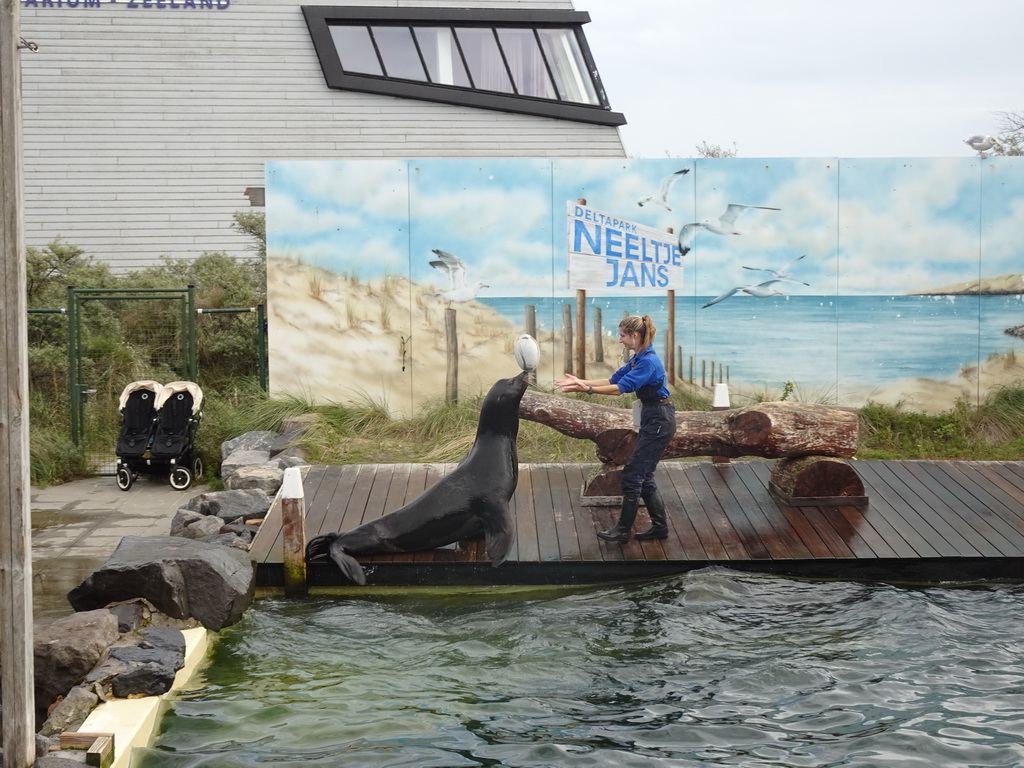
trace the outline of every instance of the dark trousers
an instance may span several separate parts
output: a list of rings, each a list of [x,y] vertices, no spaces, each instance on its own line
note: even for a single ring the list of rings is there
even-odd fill
[[[621,480],[623,496],[637,497],[657,490],[653,477],[657,465],[676,430],[675,408],[672,403],[664,403],[646,404],[642,407],[640,428],[636,445],[622,471]]]

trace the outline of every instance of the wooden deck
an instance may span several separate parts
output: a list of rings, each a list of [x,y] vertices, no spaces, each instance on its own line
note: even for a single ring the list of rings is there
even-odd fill
[[[482,540],[465,542],[435,551],[362,557],[370,585],[568,585],[652,578],[715,565],[733,569],[819,578],[906,581],[950,581],[1024,579],[1024,462],[856,461],[853,465],[863,480],[869,501],[866,506],[790,506],[777,502],[768,491],[771,462],[737,461],[726,463],[663,461],[656,477],[666,503],[671,534],[667,540],[610,545],[594,535],[616,521],[618,508],[585,506],[580,498],[585,475],[597,465],[561,464],[521,465],[519,483],[513,502],[518,538],[507,562],[493,569],[482,549]],[[452,464],[309,466],[304,477],[308,538],[326,532],[349,529],[404,505],[453,468]],[[260,587],[283,585],[280,503],[275,504],[252,546]],[[334,564],[319,563],[309,566],[309,583],[316,588],[346,584]],[[645,528],[649,518],[641,511],[635,528]]]

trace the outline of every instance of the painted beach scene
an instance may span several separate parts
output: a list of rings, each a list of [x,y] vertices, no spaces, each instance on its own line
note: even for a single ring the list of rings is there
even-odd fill
[[[542,350],[537,384],[543,388],[565,373],[583,336],[587,376],[605,375],[621,364],[616,325],[625,314],[649,314],[657,322],[662,357],[671,358],[677,386],[727,382],[735,397],[765,398],[787,387],[803,399],[855,406],[873,401],[933,412],[962,401],[979,402],[992,389],[1020,380],[1024,285],[1018,233],[1024,228],[1024,164],[1014,157],[892,159],[470,159],[279,161],[266,164],[270,383],[273,392],[335,402],[372,401],[400,416],[451,390],[454,364],[459,393],[483,392],[496,377],[514,375],[513,343],[524,330],[535,334]]]

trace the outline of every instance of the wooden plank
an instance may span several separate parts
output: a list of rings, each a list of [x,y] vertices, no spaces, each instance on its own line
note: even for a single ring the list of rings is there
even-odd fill
[[[749,537],[749,531],[738,532],[712,489],[702,471],[703,463],[693,465],[686,474],[688,480],[697,500],[717,534],[731,560],[750,560],[755,559],[744,546]],[[767,558],[767,552],[762,549],[764,558]]]
[[[1024,531],[1024,478],[1019,477],[1012,466],[984,463],[951,462],[953,472],[957,472],[961,483],[987,508],[992,510],[1017,531]]]
[[[580,558],[586,561],[602,561],[602,555],[600,541],[596,535],[596,528],[588,507],[583,507],[581,493],[585,480],[586,470],[584,466],[573,464],[565,464],[563,468],[569,493],[572,517],[576,533],[576,541],[579,548]]]
[[[873,557],[891,559],[897,558],[901,556],[868,520],[864,514],[866,508],[860,505],[843,505],[835,507],[837,511],[844,517],[847,523],[867,545]],[[896,536],[897,540],[903,543],[907,550],[913,552],[900,537]]]
[[[695,535],[709,561],[724,561],[729,559],[729,553],[719,537],[714,525],[708,517],[689,480],[688,471],[692,466],[679,464],[679,471],[671,471],[667,473],[671,481],[687,523]],[[685,525],[680,519],[679,524],[681,529],[685,529]]]
[[[402,506],[409,504],[423,494],[428,489],[432,487],[445,476],[444,467],[440,464],[429,463],[413,465]],[[436,549],[413,553],[412,560],[418,562],[432,562],[435,558]]]
[[[517,487],[513,499],[516,523],[517,554],[516,559],[521,562],[538,562],[540,558],[535,514],[533,481],[534,471],[532,467],[521,467]]]
[[[870,508],[882,515],[895,531],[911,546],[919,558],[933,558],[943,556],[954,556],[956,551],[942,539],[915,513],[906,504],[900,495],[895,493],[878,473],[874,461],[860,461],[857,465],[858,472],[865,483],[865,490],[870,499]]]
[[[766,462],[731,462],[733,470],[746,487],[752,503],[757,506],[781,542],[783,542],[790,558],[801,559],[814,557],[811,552],[790,523],[781,512],[778,504],[769,491],[767,485],[770,478],[770,465]],[[760,475],[755,467],[761,468],[764,472]]]
[[[733,502],[746,518],[751,531],[759,540],[767,556],[773,559],[788,559],[792,557],[787,545],[779,536],[746,486],[733,463],[713,463],[705,475],[710,479],[716,477],[723,487],[718,494],[720,498],[731,496]]]
[[[563,561],[573,561],[582,559],[579,538],[577,533],[570,494],[574,492],[570,488],[564,467],[560,465],[552,465],[549,470],[548,475],[552,504],[552,512],[558,542],[559,554],[559,559]]]
[[[999,530],[981,513],[964,500],[971,498],[948,471],[932,472],[937,468],[929,462],[906,462],[902,464],[920,486],[919,496],[927,502],[930,497],[935,508],[946,510],[946,519],[960,530],[966,539],[984,556],[991,557],[1020,555],[1020,550],[1008,542],[1005,534]]]
[[[655,476],[655,480],[661,493],[666,510],[666,515],[669,532],[668,538],[661,542],[664,558],[671,560],[687,560],[702,561],[708,559],[699,538],[683,508],[681,500],[670,475],[672,465],[660,464]]]
[[[539,561],[555,561],[560,560],[560,552],[558,546],[557,530],[554,518],[550,484],[551,465],[538,465],[534,467],[533,482],[535,520],[538,540]]]
[[[866,542],[857,529],[835,504],[815,507],[849,551],[850,556],[862,559],[871,559],[876,557],[874,549]]]
[[[884,477],[890,487],[904,499],[908,509],[920,518],[954,550],[946,556],[976,557],[981,554],[977,548],[944,516],[946,511],[936,504],[933,496],[910,473],[905,462],[889,461],[876,465],[877,474]],[[938,550],[942,552],[949,552],[948,547]]]
[[[336,531],[341,529],[327,527],[327,520],[340,520],[350,495],[351,485],[359,470],[358,465],[346,465],[339,467],[331,467],[326,473],[314,473],[311,466],[304,481],[304,490],[307,501],[307,517],[306,530],[308,539],[323,533]],[[316,474],[321,477],[316,481]],[[340,506],[341,514],[337,511]]]

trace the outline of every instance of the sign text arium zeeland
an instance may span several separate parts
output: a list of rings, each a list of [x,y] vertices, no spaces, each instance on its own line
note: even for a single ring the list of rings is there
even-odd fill
[[[683,287],[683,264],[676,237],[669,233],[651,228],[578,203],[567,202],[568,276],[570,289],[596,289],[639,292],[678,290]]]

